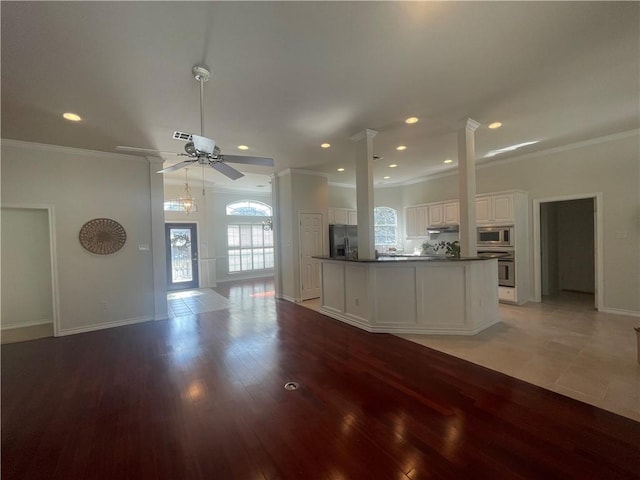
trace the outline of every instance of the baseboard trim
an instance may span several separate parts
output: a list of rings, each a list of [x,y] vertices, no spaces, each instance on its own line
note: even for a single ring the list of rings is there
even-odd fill
[[[20,328],[32,327],[37,326],[49,324],[53,324],[53,319],[48,319],[50,320],[42,320],[24,323],[18,324],[12,324],[0,327],[0,331],[9,330]]]
[[[640,312],[636,311],[620,309],[605,307],[597,309],[599,312],[612,314],[628,316],[640,318]]]
[[[277,298],[283,299],[290,302],[294,303],[298,303],[295,298],[286,295],[282,295]]]
[[[141,323],[154,320],[152,316],[143,316],[134,318],[88,326],[68,329],[60,329],[57,336],[63,336],[89,332],[111,328]]]

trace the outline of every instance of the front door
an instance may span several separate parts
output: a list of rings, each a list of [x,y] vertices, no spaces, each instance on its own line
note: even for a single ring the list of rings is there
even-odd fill
[[[191,289],[199,287],[198,274],[197,226],[195,223],[167,223],[165,226],[165,232],[167,259],[167,290]]]

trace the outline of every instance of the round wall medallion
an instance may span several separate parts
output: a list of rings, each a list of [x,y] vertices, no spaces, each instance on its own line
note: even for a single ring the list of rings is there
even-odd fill
[[[79,235],[79,239],[82,246],[91,253],[104,255],[115,253],[123,247],[126,241],[126,233],[122,225],[112,219],[104,218],[98,218],[89,221],[82,226]]]

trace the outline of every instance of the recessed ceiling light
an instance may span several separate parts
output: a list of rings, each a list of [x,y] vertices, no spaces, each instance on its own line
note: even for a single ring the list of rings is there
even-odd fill
[[[396,168],[397,166],[397,164],[391,164],[390,163],[389,168]]]
[[[338,168],[337,170],[338,172],[342,172],[346,169],[342,168]]]
[[[321,143],[321,148],[325,148],[325,149],[330,147],[331,145],[328,143],[323,143],[322,145]]]
[[[392,178],[389,176],[385,176],[382,178],[386,180]]]
[[[397,147],[396,146],[396,150],[401,151],[406,150],[407,147],[403,145],[401,145]]]
[[[405,120],[405,123],[409,124],[413,124],[418,122],[420,120],[416,117],[410,117]]]
[[[453,163],[453,160],[451,159],[447,159],[443,161],[445,162],[443,163],[448,164]]]
[[[244,145],[239,145],[237,148],[241,150],[248,150],[249,148],[248,146]]]
[[[489,123],[488,128],[492,129],[496,129],[501,127],[502,125],[502,123],[500,122],[494,122],[490,124]]]
[[[68,112],[67,112],[63,114],[63,118],[64,118],[71,121],[77,122],[82,120],[82,118],[78,115],[74,113]]]

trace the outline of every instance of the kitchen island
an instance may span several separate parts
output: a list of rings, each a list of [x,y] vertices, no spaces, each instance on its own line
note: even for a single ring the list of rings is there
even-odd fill
[[[440,256],[389,256],[371,260],[347,260],[328,257],[314,257],[320,259],[322,292],[320,312],[331,317],[371,332],[455,335],[474,335],[499,321],[497,271],[497,259],[476,258],[451,258]]]

